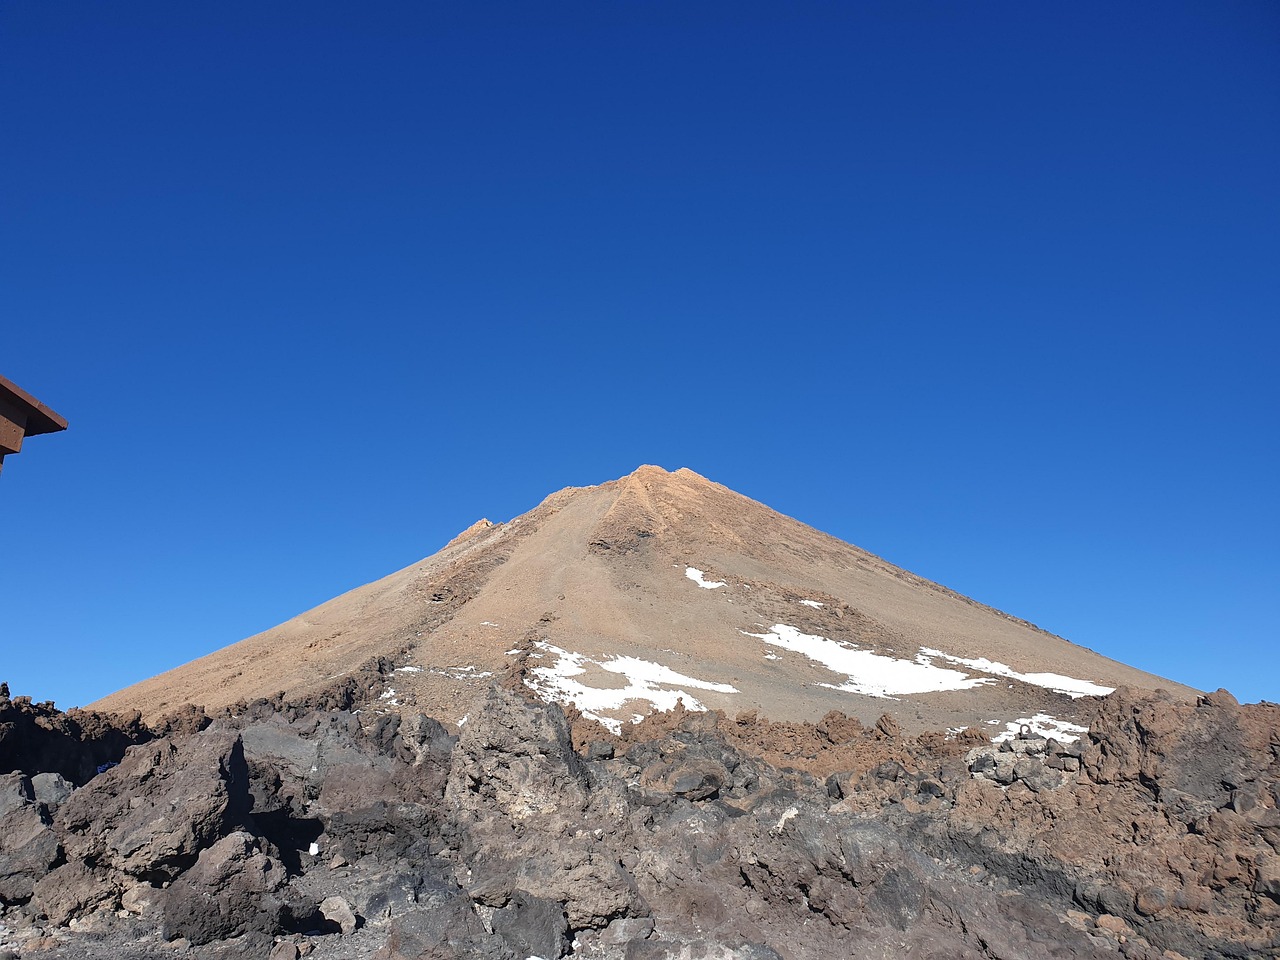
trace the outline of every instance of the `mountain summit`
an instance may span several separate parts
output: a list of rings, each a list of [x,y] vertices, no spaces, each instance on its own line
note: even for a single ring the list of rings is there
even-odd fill
[[[460,722],[496,677],[516,677],[543,699],[569,704],[612,729],[682,702],[688,710],[754,711],[773,720],[817,720],[834,709],[869,722],[888,712],[906,729],[977,726],[993,734],[1028,727],[1069,738],[1083,714],[1078,700],[1124,686],[1166,689],[1181,698],[1196,692],[1116,662],[888,563],[685,469],[644,466],[620,480],[555,492],[533,510],[503,524],[479,520],[430,558],[348,593],[260,634],[106,697],[92,707],[115,711],[138,709],[151,720],[190,702],[214,708],[284,692],[288,701],[323,694],[373,664],[380,680],[374,695],[381,709],[420,710]]]

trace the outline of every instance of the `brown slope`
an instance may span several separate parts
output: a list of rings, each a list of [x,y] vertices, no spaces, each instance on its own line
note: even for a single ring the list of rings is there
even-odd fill
[[[758,711],[775,719],[816,719],[832,708],[872,720],[887,709],[909,728],[1003,722],[1046,712],[1064,721],[1083,715],[1078,702],[1039,685],[959,667],[965,677],[988,679],[976,689],[907,694],[888,699],[833,689],[847,679],[801,653],[772,646],[758,638],[778,624],[864,652],[911,661],[926,647],[962,658],[995,660],[1022,674],[1053,673],[1110,686],[1163,687],[1185,697],[1195,692],[1111,660],[914,575],[684,469],[673,472],[646,466],[615,482],[558,492],[532,511],[505,524],[478,523],[430,558],[336,599],[259,635],[112,695],[93,706],[111,710],[139,709],[152,718],[188,701],[215,707],[283,690],[290,699],[318,691],[376,656],[389,657],[402,669],[391,677],[381,706],[422,709],[458,722],[491,678],[521,667],[545,696],[568,696],[554,685],[577,685],[577,704],[588,709],[604,690],[626,687],[637,671],[649,678],[644,698],[597,711],[603,717],[625,719],[669,700],[677,691],[709,708]],[[704,590],[685,573],[692,566],[725,586]],[[558,665],[581,671],[558,679],[547,672]],[[734,692],[691,686],[691,681],[733,688]]]

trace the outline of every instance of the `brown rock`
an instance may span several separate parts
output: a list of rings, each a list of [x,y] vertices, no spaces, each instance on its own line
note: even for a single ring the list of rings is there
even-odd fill
[[[1096,921],[1096,926],[1102,930],[1117,937],[1128,937],[1133,935],[1133,930],[1123,919],[1109,914],[1101,914]]]
[[[88,913],[101,906],[113,903],[119,894],[119,889],[114,877],[105,871],[92,869],[80,862],[71,862],[57,868],[35,883],[32,898],[32,905],[55,926],[66,925],[71,919]]]
[[[1169,906],[1170,900],[1167,892],[1163,888],[1147,886],[1139,890],[1136,896],[1136,910],[1145,916],[1154,916]]]
[[[357,917],[348,901],[338,896],[331,896],[323,900],[319,907],[319,912],[325,919],[337,924],[343,934],[350,934],[354,932],[357,926]]]
[[[1280,856],[1272,853],[1267,853],[1260,856],[1257,863],[1257,875],[1254,885],[1254,891],[1267,896],[1280,903]]]

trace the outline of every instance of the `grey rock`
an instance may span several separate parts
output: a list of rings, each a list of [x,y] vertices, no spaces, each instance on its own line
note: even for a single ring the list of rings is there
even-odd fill
[[[395,918],[389,925],[385,944],[373,954],[372,960],[473,960],[477,958],[493,957],[509,960],[514,956],[501,938],[487,932],[466,898],[457,897],[444,902],[431,909],[413,911]]]
[[[896,866],[887,871],[881,879],[875,883],[869,899],[870,905],[882,914],[898,930],[905,931],[917,920],[924,908],[927,898],[926,888],[907,868]]]
[[[174,878],[193,863],[202,851],[247,818],[249,807],[248,772],[239,735],[211,730],[194,736],[163,740],[130,748],[121,763],[73,793],[58,811],[55,818],[69,859],[96,863],[133,876]]]
[[[461,813],[500,812],[518,822],[539,814],[568,817],[586,806],[587,792],[581,762],[573,749],[568,724],[561,709],[555,705],[532,705],[513,693],[492,687],[481,712],[465,726],[454,755],[446,791],[446,803]]]
[[[0,817],[4,816],[13,810],[20,808],[34,800],[34,795],[30,779],[22,772],[11,772],[0,776]]]
[[[728,943],[714,940],[682,939],[680,940],[659,940],[633,941],[628,944],[625,951],[625,960],[782,960],[781,954],[766,944],[740,942]]]
[[[670,777],[670,793],[692,801],[705,800],[717,796],[723,781],[722,775],[716,771],[704,769],[676,770]]]
[[[620,918],[613,921],[600,933],[599,942],[606,945],[624,946],[634,941],[645,940],[651,936],[655,928],[655,924],[653,918]]]
[[[27,802],[14,808],[0,818],[0,903],[26,902],[32,895],[35,882],[46,875],[60,858],[62,848],[42,805]]]
[[[35,775],[31,781],[35,801],[46,805],[51,808],[55,808],[66,800],[71,794],[75,786],[67,780],[60,774],[53,772],[48,772]]]
[[[286,872],[279,862],[263,851],[259,839],[247,833],[239,831],[230,834],[202,852],[197,862],[159,896],[160,933],[167,940],[183,938],[196,945],[237,937],[250,933],[273,935],[281,932],[287,907],[277,895],[287,880]]]
[[[563,908],[560,903],[517,892],[505,907],[494,911],[491,921],[493,931],[520,957],[536,956],[549,960],[558,960],[563,954],[568,941],[569,926]]]
[[[1280,904],[1280,854],[1271,853],[1260,857],[1257,866],[1257,878],[1254,884],[1254,888],[1257,893],[1264,895]]]

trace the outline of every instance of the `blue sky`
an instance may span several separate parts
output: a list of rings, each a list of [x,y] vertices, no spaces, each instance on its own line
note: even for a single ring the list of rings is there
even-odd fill
[[[18,692],[71,707],[213,650],[432,553],[479,516],[508,520],[559,487],[604,482],[647,462],[691,469],[908,568],[1108,655],[1202,688],[1228,687],[1242,699],[1279,699],[1280,510],[1277,506],[1280,310],[1280,8],[1273,3],[878,4],[90,3],[13,0],[0,6],[0,371],[70,418],[67,434],[32,439],[0,476],[8,575],[0,584],[0,675]]]

